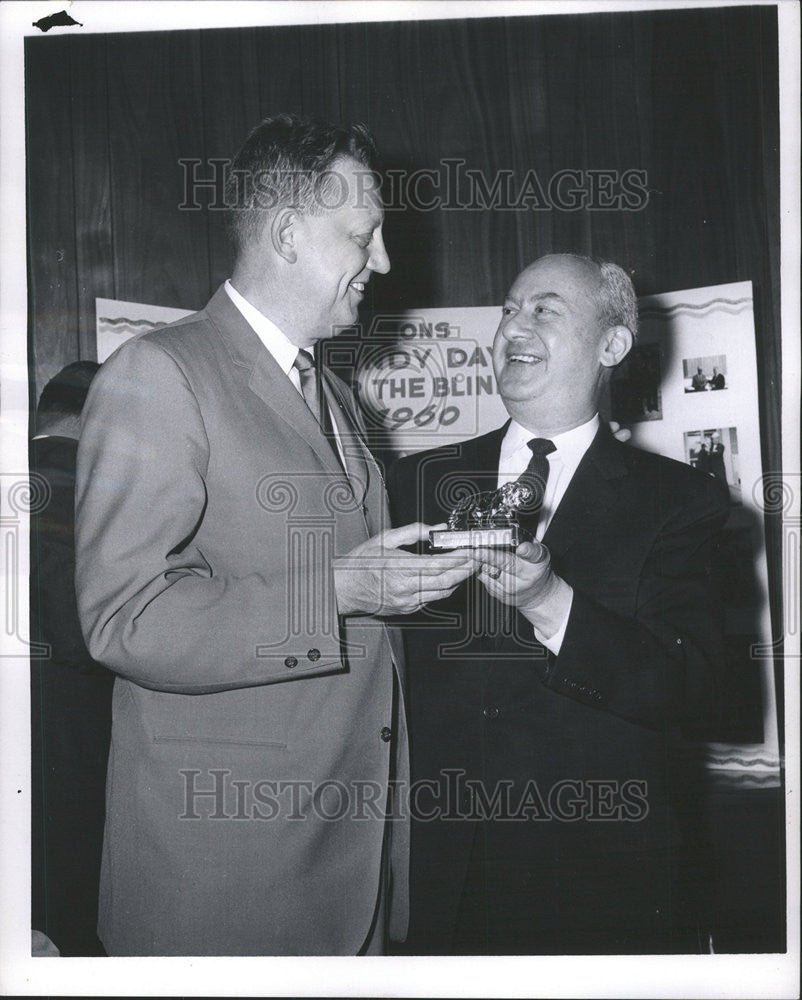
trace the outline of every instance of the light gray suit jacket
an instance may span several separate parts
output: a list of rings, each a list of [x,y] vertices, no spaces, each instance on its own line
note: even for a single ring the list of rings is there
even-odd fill
[[[337,617],[331,561],[388,524],[384,483],[366,448],[361,457],[366,481],[352,488],[305,402],[221,288],[202,312],[123,344],[97,375],[86,404],[78,462],[76,513],[77,591],[82,625],[92,656],[117,672],[98,931],[109,953],[117,955],[355,954],[369,933],[379,893],[383,848],[392,858],[391,934],[402,938],[406,927],[408,831],[403,821],[386,823],[382,817],[391,774],[403,781],[408,773],[406,729],[400,695],[401,652],[396,633],[376,619]],[[357,422],[349,392],[334,379],[331,388],[343,419]]]

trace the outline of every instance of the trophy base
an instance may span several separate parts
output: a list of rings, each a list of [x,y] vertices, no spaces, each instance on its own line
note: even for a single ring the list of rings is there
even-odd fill
[[[519,543],[519,525],[509,525],[500,527],[461,529],[446,529],[430,530],[429,535],[430,551],[448,551],[457,549],[486,547],[491,548],[515,548]]]

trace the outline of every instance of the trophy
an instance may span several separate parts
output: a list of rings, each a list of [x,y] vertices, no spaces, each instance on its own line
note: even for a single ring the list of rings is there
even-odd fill
[[[536,491],[527,483],[518,480],[506,484],[496,490],[470,494],[461,500],[453,509],[448,519],[447,528],[430,530],[430,551],[445,551],[463,548],[485,547],[514,549],[528,534],[519,521],[520,513],[532,514],[537,505]]]

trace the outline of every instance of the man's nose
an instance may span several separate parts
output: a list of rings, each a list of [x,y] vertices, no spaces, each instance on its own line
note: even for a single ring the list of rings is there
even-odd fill
[[[522,319],[517,315],[508,320],[503,329],[503,336],[509,341],[513,341],[526,338],[530,335],[526,325],[526,321]]]
[[[388,273],[391,267],[389,258],[381,234],[376,233],[371,243],[371,252],[367,264],[368,268],[375,272],[382,274]]]

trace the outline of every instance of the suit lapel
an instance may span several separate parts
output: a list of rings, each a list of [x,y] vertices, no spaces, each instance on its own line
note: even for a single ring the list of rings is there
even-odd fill
[[[509,425],[509,421],[501,427],[477,438],[463,442],[456,446],[458,450],[455,455],[454,467],[466,480],[471,481],[475,489],[482,492],[496,489],[498,479],[501,445]]]
[[[627,468],[618,446],[606,426],[601,426],[597,434],[581,461],[551,521],[543,539],[543,544],[554,554],[563,557],[579,538],[600,530],[606,519],[606,513],[616,501],[618,494],[615,484],[616,480],[627,474]]]
[[[382,474],[366,442],[358,411],[351,395],[338,378],[334,377],[327,369],[323,369],[323,390],[339,434],[345,458],[348,479],[357,501],[361,506],[367,532],[370,537],[391,527],[388,502]],[[383,630],[398,679],[398,696],[400,700],[398,711],[399,725],[405,725],[403,704],[405,683],[404,676],[404,648],[400,631],[385,621]],[[402,762],[403,768],[408,769],[408,762],[405,758]]]
[[[326,438],[318,422],[298,392],[265,348],[256,359],[248,386],[273,412],[275,416],[283,421],[302,437],[314,451],[328,472],[342,476],[343,470],[330,442]]]
[[[627,474],[627,467],[622,455],[621,446],[615,440],[606,426],[601,426],[597,434],[581,461],[542,541],[552,552],[565,553],[586,531],[596,531],[606,518],[606,513],[617,500],[616,480]],[[510,421],[486,435],[462,443],[454,457],[453,467],[473,483],[478,490],[495,489],[500,459],[501,445]]]
[[[369,484],[369,473],[368,469],[370,453],[362,441],[360,432],[355,420],[344,401],[339,388],[326,371],[322,371],[323,395],[332,415],[344,457],[346,473],[353,491],[358,502],[363,503],[367,495]]]
[[[303,438],[316,454],[328,472],[342,475],[342,468],[332,448],[302,397],[268,351],[221,286],[207,305],[206,312],[219,331],[233,363],[238,367],[249,371],[248,386],[272,412],[274,416]]]
[[[449,473],[455,476],[454,485],[461,491],[466,488],[473,492],[493,491],[497,487],[501,445],[509,424],[509,420],[505,425],[480,437],[457,444],[453,460],[447,458]],[[513,613],[507,606],[488,596],[478,578],[474,576],[461,585],[460,590],[468,619],[473,623],[475,634],[470,647],[475,650],[498,653],[506,635],[510,633]],[[494,669],[494,663],[484,662],[482,673],[486,681]],[[442,511],[445,520],[450,512]],[[455,491],[447,490],[449,494]]]

